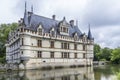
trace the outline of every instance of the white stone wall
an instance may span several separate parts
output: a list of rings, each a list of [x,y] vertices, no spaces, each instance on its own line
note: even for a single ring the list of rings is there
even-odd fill
[[[9,61],[13,56],[13,60],[12,60],[14,63],[17,62],[17,58],[19,61],[19,59],[21,56],[24,57],[28,57],[30,58],[29,61],[26,62],[26,67],[31,68],[33,68],[35,64],[36,66],[51,65],[49,64],[54,65],[60,65],[58,64],[64,65],[82,64],[80,65],[85,64],[86,64],[86,59],[87,57],[89,63],[93,61],[89,61],[92,59],[89,60],[89,58],[93,58],[93,44],[89,45],[87,45],[87,50],[83,51],[83,44],[80,40],[80,42],[75,41],[77,42],[71,41],[75,39],[68,39],[70,38],[64,39],[66,38],[62,39],[59,36],[59,40],[58,40],[54,38],[50,39],[49,36],[43,38],[37,34],[32,35],[29,30],[29,32],[25,32],[23,36],[23,34],[21,34],[18,41],[16,40],[13,41],[13,43],[9,43],[7,48],[6,49],[6,56],[9,56]],[[68,42],[69,44],[69,49],[61,49],[61,43],[63,42]],[[70,58],[61,58],[61,52],[69,52],[69,54]],[[37,42],[38,40],[42,40],[42,47],[37,47]],[[37,54],[39,50],[40,51],[42,52],[42,58],[38,58]],[[54,41],[54,48],[50,48],[50,41]],[[54,58],[50,58],[50,52],[54,52]],[[77,45],[77,50],[74,50],[74,43],[78,44]],[[74,53],[77,53],[77,58],[74,58]],[[86,58],[84,58],[83,57],[83,53],[87,54],[86,55]],[[24,45],[20,45],[22,44],[22,37],[23,39]],[[23,53],[23,54],[21,53],[22,51]],[[16,60],[14,60],[15,58]],[[7,58],[8,60],[8,57]]]
[[[59,41],[55,41],[55,45],[54,43],[55,47],[56,48],[61,48],[61,42]]]
[[[70,49],[72,49],[73,51],[74,47],[74,43],[69,43],[70,45],[69,44]]]
[[[24,45],[31,45],[31,36],[24,35],[23,38]]]
[[[37,46],[37,42],[36,38],[32,37],[31,38],[31,42],[32,46]]]
[[[83,48],[83,44],[78,44],[78,48],[77,46],[78,50],[81,50],[82,52]]]

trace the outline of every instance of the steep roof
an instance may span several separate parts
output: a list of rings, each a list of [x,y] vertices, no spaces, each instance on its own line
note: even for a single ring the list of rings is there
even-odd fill
[[[37,15],[30,12],[27,13],[23,16],[25,16],[24,19],[25,28],[28,29],[35,31],[37,31],[37,29],[40,23],[43,27],[44,29],[45,34],[46,33],[49,33],[51,28],[54,27],[54,28],[56,32],[56,33],[60,35],[58,31],[59,27],[59,23],[63,21],[64,19],[61,21],[59,21],[49,18]],[[82,34],[78,27],[78,26],[73,25],[75,26],[71,26],[68,22],[69,32],[69,36],[73,37],[73,33],[77,32],[78,36],[81,36]]]
[[[92,40],[93,39],[90,28],[90,24],[89,26],[88,37],[88,39]]]

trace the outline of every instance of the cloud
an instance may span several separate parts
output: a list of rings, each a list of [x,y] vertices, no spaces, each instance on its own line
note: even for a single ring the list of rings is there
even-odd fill
[[[88,23],[92,24],[91,25],[91,28],[92,34],[95,39],[95,43],[97,43],[101,45],[103,47],[109,47],[111,48],[118,47],[120,43],[120,22],[120,14],[119,16],[120,10],[120,6],[119,0],[12,0],[2,0],[0,4],[0,10],[1,8],[0,17],[0,23],[8,23],[17,22],[22,16],[23,18],[24,10],[24,5],[25,1],[27,2],[27,10],[31,11],[30,10],[32,4],[34,7],[34,13],[43,16],[50,17],[54,14],[56,15],[56,19],[58,20],[62,20],[64,15],[69,23],[69,20],[73,19],[78,21],[78,23],[80,30],[84,33],[85,31],[87,35],[88,29]]]
[[[108,47],[113,48],[118,47],[120,42],[119,43],[120,39],[119,37],[120,37],[119,33],[120,35],[120,30],[119,32],[120,28],[118,24],[118,26],[113,25],[115,26],[104,26],[97,28],[94,29],[93,27],[92,31],[93,29],[92,33],[93,31],[93,35],[95,38],[95,42],[98,43],[103,47]]]
[[[94,0],[91,0],[88,4],[85,10],[84,17],[83,16],[83,21],[86,25],[86,22],[88,22],[92,24],[94,24],[95,28],[96,26],[99,27],[107,25],[120,25],[120,21],[119,23],[120,19],[120,14],[119,16],[120,11],[120,7],[119,4],[120,6],[119,0],[96,0],[98,1]]]
[[[15,23],[16,18],[19,18],[16,16],[14,16],[13,10],[14,6],[17,2],[17,0],[10,0],[12,1],[8,0],[1,0],[0,5],[0,23],[4,23],[8,22],[6,23],[13,22],[14,21]]]

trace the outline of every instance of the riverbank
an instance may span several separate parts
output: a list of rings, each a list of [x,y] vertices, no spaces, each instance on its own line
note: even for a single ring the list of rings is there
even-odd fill
[[[110,64],[110,61],[93,61],[93,65],[105,65]]]

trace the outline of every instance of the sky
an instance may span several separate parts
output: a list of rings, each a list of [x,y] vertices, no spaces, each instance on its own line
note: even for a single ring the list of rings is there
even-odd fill
[[[94,37],[95,43],[99,44],[102,47],[106,47],[113,48],[120,47],[120,0],[6,0],[1,0],[0,5],[0,24],[4,23],[8,23],[19,22],[17,21],[21,18],[23,18],[24,12],[24,5],[25,1],[27,2],[27,10],[30,11],[31,7],[32,4],[33,6],[34,15],[35,14],[47,17],[52,18],[52,15],[56,15],[56,20],[62,20],[65,15],[67,21],[73,20],[75,21],[75,25],[78,25],[80,30],[84,33],[88,34],[88,24],[90,24],[92,35]]]

